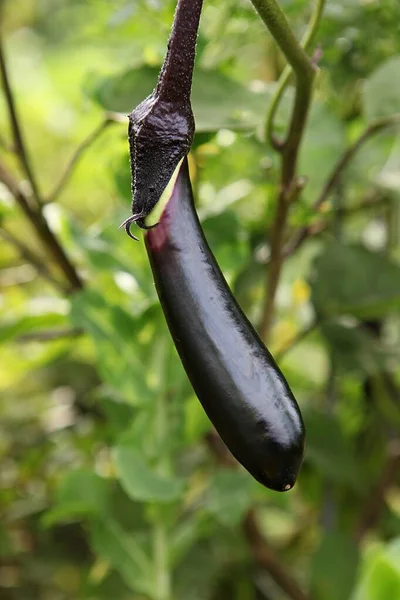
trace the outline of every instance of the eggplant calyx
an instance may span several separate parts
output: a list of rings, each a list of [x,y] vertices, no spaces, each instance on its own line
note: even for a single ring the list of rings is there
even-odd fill
[[[174,191],[175,185],[180,172],[183,161],[185,157],[183,157],[178,163],[172,175],[159,200],[151,212],[147,216],[145,219],[145,228],[150,229],[157,226],[168,203]]]
[[[131,168],[133,185],[134,213],[138,217],[130,222],[136,222],[140,227],[145,228],[145,219],[155,207],[172,177],[177,166],[190,150],[194,135],[194,119],[191,108],[190,102],[172,103],[157,97],[153,93],[136,108],[129,116],[129,133]]]
[[[130,231],[130,226],[134,223],[147,230],[145,219],[152,211],[161,198],[177,167],[189,152],[194,137],[195,125],[190,99],[198,28],[203,0],[178,0],[172,29],[164,62],[154,91],[129,114],[128,136],[129,140],[133,198],[132,209],[133,214],[122,225],[129,236],[134,238]]]

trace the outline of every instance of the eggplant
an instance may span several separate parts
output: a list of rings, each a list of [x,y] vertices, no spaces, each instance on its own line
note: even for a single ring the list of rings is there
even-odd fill
[[[195,209],[186,157],[181,165],[170,196],[167,200],[159,222],[145,233],[145,242],[157,290],[173,340],[192,386],[204,409],[224,442],[235,457],[261,484],[278,491],[289,490],[294,484],[303,459],[304,449],[304,426],[298,406],[282,373],[234,298],[207,243]]]
[[[294,484],[303,459],[305,440],[304,425],[298,405],[282,373],[233,296],[206,241],[194,205],[187,158],[194,134],[194,121],[190,101],[190,97],[197,31],[203,0],[179,0],[165,60],[155,91],[130,114],[129,136],[133,194],[132,215],[122,224],[131,238],[130,226],[135,223],[145,230],[145,242],[159,298],[174,342],[193,389],[217,431],[233,455],[261,484],[278,491],[288,491]]]

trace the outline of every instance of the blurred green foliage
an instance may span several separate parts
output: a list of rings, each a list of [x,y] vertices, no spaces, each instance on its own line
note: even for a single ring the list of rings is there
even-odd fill
[[[0,325],[0,594],[1,600],[184,600],[250,600],[286,598],[263,565],[255,562],[242,525],[248,510],[255,510],[262,533],[284,567],[313,600],[400,600],[400,495],[399,482],[400,390],[400,235],[400,142],[391,128],[370,139],[349,165],[338,188],[317,214],[311,208],[343,150],[375,119],[400,113],[400,10],[398,0],[329,0],[316,41],[323,52],[312,111],[301,152],[299,172],[309,180],[290,215],[290,230],[324,221],[324,231],[306,241],[284,264],[271,343],[304,413],[308,435],[307,455],[299,481],[292,492],[282,495],[264,490],[243,471],[221,463],[213,450],[211,427],[189,385],[169,337],[157,299],[142,241],[135,244],[117,228],[128,215],[131,201],[126,123],[112,123],[90,143],[57,199],[46,204],[44,214],[84,281],[84,290],[66,296],[45,279],[7,237],[1,236],[0,275],[2,319]],[[22,126],[42,196],[51,194],[79,144],[105,119],[105,111],[130,111],[153,87],[163,56],[175,5],[172,0],[10,0],[2,3],[2,36]],[[284,60],[247,0],[207,0],[202,18],[193,96],[198,128],[191,158],[197,204],[209,242],[233,290],[252,321],[258,325],[262,311],[268,240],[279,179],[279,158],[261,139],[266,110]],[[5,186],[0,185],[0,228],[32,249],[59,282],[63,279],[56,263],[43,248]],[[4,96],[0,97],[0,157],[18,174]],[[301,35],[311,11],[307,0],[280,1],[297,35]],[[288,88],[277,116],[276,131],[285,131],[292,90]]]

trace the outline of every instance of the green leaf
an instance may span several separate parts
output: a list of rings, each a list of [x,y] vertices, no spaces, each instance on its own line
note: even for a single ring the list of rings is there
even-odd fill
[[[121,240],[126,241],[117,228],[115,221],[112,225],[101,223],[102,228],[100,233],[98,229],[86,231],[75,225],[71,230],[74,241],[84,255],[89,264],[98,272],[102,274],[106,272],[115,276],[119,273],[128,273],[133,279],[138,288],[135,292],[136,297],[140,291],[139,296],[145,298],[155,297],[155,292],[151,272],[148,267],[148,260],[144,247],[138,244],[135,248],[135,259],[132,261],[132,247],[125,251],[125,246],[121,244]],[[123,156],[124,161],[123,168],[129,183],[126,191],[130,205],[132,201],[130,185],[130,174],[129,161],[125,152]]]
[[[311,108],[310,115],[301,149],[299,161],[299,174],[307,176],[307,184],[304,191],[304,194],[308,202],[313,201],[322,188],[335,163],[345,147],[346,143],[343,124],[335,114],[327,107],[326,103],[314,101]]]
[[[153,581],[151,565],[143,548],[139,541],[139,536],[131,537],[126,535],[116,522],[111,519],[105,520],[96,520],[91,523],[90,531],[92,544],[93,548],[96,553],[104,558],[116,569],[120,572],[127,585],[133,590],[147,594],[153,598]]]
[[[217,473],[213,479],[210,487],[208,491],[206,505],[208,511],[223,525],[227,527],[233,527],[238,525],[252,502],[251,492],[253,488],[253,482],[247,473],[240,471],[225,470]]]
[[[384,559],[382,559],[377,561],[370,575],[367,596],[367,600],[387,600],[390,598],[400,598],[400,576],[395,567]]]
[[[333,322],[326,322],[321,325],[320,330],[328,343],[331,354],[335,364],[342,372],[347,373],[373,374],[378,373],[384,369],[389,353],[385,352],[378,340],[365,330],[354,326],[347,326]]]
[[[119,306],[113,306],[109,304],[98,294],[91,290],[85,290],[74,295],[71,308],[71,318],[75,324],[84,328],[92,338],[97,360],[97,366],[101,375],[124,400],[135,405],[140,405],[151,401],[153,396],[146,380],[146,366],[142,359],[140,344],[138,340],[139,332],[138,326],[139,320],[135,319]]]
[[[197,67],[193,83],[192,98],[193,109],[196,121],[196,131],[201,132],[215,131],[223,128],[238,129],[253,128],[262,122],[268,101],[268,96],[265,92],[259,93],[253,92],[247,89],[240,83],[216,71],[203,70]],[[121,74],[105,78],[93,78],[87,81],[86,88],[86,93],[105,109],[123,113],[128,113],[154,90],[160,69],[143,66],[136,69],[132,69]]]
[[[400,577],[400,536],[399,538],[394,539],[389,542],[387,546],[387,550],[386,554],[390,563],[394,566]]]
[[[173,529],[169,538],[169,561],[172,567],[178,565],[188,552],[201,537],[205,533],[202,530],[202,523],[200,515],[194,519],[192,515],[190,518],[176,524]]]
[[[400,68],[400,56],[394,56],[382,64],[378,69],[374,71],[364,83],[364,105],[367,118],[372,120],[381,117],[386,117],[400,112],[400,80],[399,76]]]
[[[312,283],[312,298],[317,311],[323,317],[345,314],[361,318],[372,318],[384,315],[400,306],[400,268],[385,257],[360,246],[347,246],[331,239],[325,246],[323,253],[316,258],[314,266],[315,271]]]
[[[113,454],[116,466],[117,474],[122,486],[127,494],[134,500],[149,502],[171,502],[177,500],[181,496],[184,485],[182,481],[175,478],[162,476],[157,473],[155,469],[146,463],[141,453],[134,448],[122,445],[114,448]]]
[[[100,404],[107,421],[107,429],[110,435],[115,435],[119,434],[126,429],[128,425],[132,422],[134,413],[133,411],[133,407],[125,403],[119,402],[109,397],[100,395],[96,400],[98,400]]]
[[[339,423],[336,418],[314,410],[315,411],[304,411],[304,417],[307,434],[307,446],[306,457],[321,473],[324,477],[343,484],[346,484],[355,489],[361,488],[363,484],[362,471],[351,444],[344,436]]]
[[[185,427],[184,425],[185,440],[186,444],[191,444],[201,439],[211,428],[211,424],[202,406],[196,396],[192,394],[185,403],[184,409],[184,413]]]
[[[400,598],[400,538],[396,538],[388,544],[374,549],[368,552],[364,561],[363,571],[352,600],[383,600]]]
[[[9,555],[13,554],[13,543],[12,538],[9,531],[2,525],[0,525],[0,557],[5,557]]]
[[[224,554],[215,547],[216,538],[212,537],[208,543],[198,544],[188,550],[175,572],[175,591],[174,600],[203,600],[212,598],[216,583],[220,577],[221,570],[223,567],[223,560]]]
[[[196,121],[196,130],[201,131],[215,131],[222,128],[240,129],[257,127],[262,122],[265,115],[265,110],[269,100],[269,94],[264,91],[260,93],[253,92],[247,89],[240,83],[216,71],[207,71],[198,69],[195,74],[192,95],[193,109]]]
[[[87,516],[95,517],[107,514],[110,502],[111,486],[109,481],[88,470],[81,469],[69,472],[62,481],[57,491],[54,506],[50,511],[45,514],[43,521],[45,526],[50,526],[54,523],[61,521],[67,520],[71,518]]]
[[[31,315],[19,317],[0,324],[0,342],[4,342],[22,335],[33,332],[39,332],[44,329],[55,327],[65,326],[67,323],[65,316],[59,313],[46,313],[48,314]]]
[[[316,600],[347,600],[351,593],[355,583],[359,559],[359,555],[357,547],[355,543],[351,538],[340,532],[328,532],[323,538],[321,543],[312,559],[311,582],[311,595]]]
[[[247,257],[247,246],[243,239],[242,230],[239,226],[239,218],[231,211],[224,211],[226,213],[207,217],[203,222],[203,227],[207,240],[213,251],[217,259],[219,265],[227,278],[232,272],[236,274],[243,265]]]

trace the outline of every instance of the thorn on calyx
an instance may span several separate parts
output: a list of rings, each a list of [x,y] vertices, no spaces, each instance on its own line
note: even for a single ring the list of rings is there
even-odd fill
[[[138,213],[140,214],[135,214],[127,218],[119,227],[120,228],[124,228],[128,236],[132,239],[139,242],[139,238],[138,238],[131,233],[131,225],[141,218],[143,217],[143,213]]]

